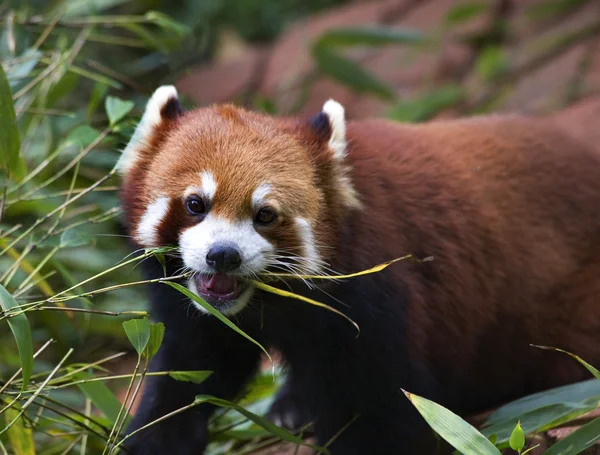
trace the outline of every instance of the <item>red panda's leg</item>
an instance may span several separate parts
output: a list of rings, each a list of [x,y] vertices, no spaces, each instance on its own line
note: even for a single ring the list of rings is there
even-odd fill
[[[295,385],[293,377],[289,377],[279,390],[272,405],[269,410],[267,417],[275,424],[289,430],[296,430],[301,428],[308,424],[312,421],[309,410],[307,409],[305,397],[302,396]]]
[[[196,395],[211,395],[226,399],[235,399],[256,370],[259,362],[259,350],[246,340],[214,318],[203,317],[198,320],[187,320],[173,326],[172,321],[167,321],[165,339],[157,355],[151,362],[150,371],[210,370],[215,372],[201,385],[190,382],[177,381],[168,376],[156,376],[148,378],[139,408],[127,432],[129,434],[133,431],[167,414],[192,403]],[[214,409],[211,405],[203,404],[171,417],[135,434],[126,445],[134,455],[168,454],[189,455],[202,453],[207,443],[207,428],[208,420]]]

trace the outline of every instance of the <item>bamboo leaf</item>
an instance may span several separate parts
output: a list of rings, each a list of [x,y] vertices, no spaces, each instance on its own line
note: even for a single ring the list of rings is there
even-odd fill
[[[358,325],[350,318],[338,310],[330,306],[309,298],[304,296],[280,289],[274,287],[264,283],[256,281],[250,281],[253,285],[259,289],[284,297],[292,298],[306,302],[312,305],[320,307],[337,314],[348,320],[357,330],[360,334],[360,329]]]
[[[131,101],[125,101],[115,97],[107,96],[105,103],[105,109],[109,120],[110,126],[114,126],[120,121],[132,110],[135,105],[135,103]]]
[[[158,351],[162,343],[164,336],[165,328],[164,324],[159,322],[151,325],[150,328],[150,334],[148,342],[144,352],[145,357],[149,360],[153,358]]]
[[[69,229],[61,234],[59,244],[60,248],[73,247],[78,247],[86,245],[91,242],[91,237],[88,233],[80,231],[73,229]]]
[[[595,401],[600,401],[600,381],[593,379],[590,380],[559,387],[527,396],[507,404],[496,410],[488,419],[485,423],[486,428],[497,425],[510,420],[514,421],[520,418],[523,425],[524,419],[521,417],[528,412],[539,412],[539,408],[548,407],[554,405],[566,405],[570,407],[579,406],[585,406],[586,403],[591,403]]]
[[[129,340],[139,355],[143,354],[149,342],[151,330],[150,327],[150,321],[146,318],[139,319],[133,319],[123,322],[123,327]]]
[[[162,282],[167,285],[168,285],[182,293],[207,310],[207,311],[233,330],[257,346],[266,354],[272,364],[272,359],[267,350],[258,342],[253,338],[248,335],[225,316],[198,296],[179,284],[174,282]]]
[[[329,276],[325,275],[301,275],[285,273],[266,273],[262,276],[268,276],[292,278],[310,279],[333,280],[347,279],[379,272],[384,270],[389,266],[397,262],[404,260],[411,259],[413,255],[408,255],[379,264],[366,270],[344,275],[333,275]]]
[[[594,397],[579,403],[575,402],[569,403],[557,403],[522,412],[519,416],[514,417],[485,428],[480,431],[487,437],[493,434],[497,436],[496,444],[500,449],[509,446],[511,436],[514,431],[514,422],[518,418],[523,431],[527,434],[543,432],[556,427],[588,413],[597,408],[600,401],[600,397]]]
[[[145,16],[149,22],[152,22],[164,29],[165,31],[170,32],[176,34],[179,38],[183,38],[190,31],[189,27],[174,20],[167,15],[158,11],[148,11]]]
[[[201,395],[197,395],[194,401],[195,404],[209,403],[221,407],[232,409],[238,412],[259,426],[276,436],[285,441],[294,443],[294,444],[306,446],[323,453],[329,454],[329,450],[305,442],[301,437],[297,436],[282,428],[277,426],[266,419],[249,411],[242,407],[232,402],[211,396]]]
[[[92,403],[96,406],[113,425],[115,423],[121,407],[121,403],[112,391],[101,381],[92,381],[78,384],[77,387],[81,390],[84,395],[90,399]],[[80,372],[72,376],[74,380],[83,380],[88,379],[94,376],[85,372]]]
[[[170,371],[169,376],[178,381],[191,382],[198,384],[203,382],[214,373],[211,371],[200,371]]]
[[[472,426],[461,418],[447,409],[429,400],[405,391],[403,391],[407,397],[431,427],[435,431],[452,446],[465,455],[501,455],[500,451],[484,436]]]
[[[358,45],[377,46],[391,44],[412,44],[419,43],[423,40],[423,36],[419,31],[399,28],[369,26],[362,27],[352,27],[335,29],[328,31],[321,35],[316,44],[318,47],[327,46],[354,46]]]
[[[547,346],[531,345],[540,349],[549,350],[554,350],[558,352],[564,353],[568,355],[576,360],[588,370],[596,379],[600,380],[600,371],[596,368],[585,361],[578,356],[567,351],[558,348]]]
[[[600,441],[600,417],[587,423],[565,437],[544,452],[544,455],[574,455],[582,453],[586,449]]]
[[[358,93],[370,93],[386,100],[391,100],[395,98],[395,91],[389,86],[364,69],[356,63],[324,46],[315,46],[313,49],[313,55],[316,61],[318,69],[324,74],[351,88]]]
[[[471,1],[473,2],[460,3],[451,8],[446,15],[446,22],[454,25],[466,22],[487,12],[490,8],[490,3],[483,1]]]
[[[36,455],[35,446],[33,438],[33,432],[31,428],[25,426],[23,417],[20,417],[8,428],[7,433],[8,439],[10,443],[10,447],[15,455]],[[10,424],[18,416],[20,411],[16,408],[10,407],[4,411],[6,425]]]
[[[15,339],[19,354],[22,371],[22,390],[25,390],[29,382],[33,368],[33,345],[30,327],[28,320],[25,313],[23,312],[15,316],[8,318],[7,321]],[[9,292],[0,284],[0,307],[5,312],[11,309],[20,307]]]
[[[510,448],[520,453],[523,449],[525,445],[525,435],[523,429],[518,421],[512,432],[509,440],[509,444]]]
[[[0,64],[0,117],[2,120],[2,126],[0,129],[0,167],[10,175],[19,179],[25,175],[25,165],[20,155],[20,136],[17,126],[15,110],[13,100],[13,96],[5,71]]]

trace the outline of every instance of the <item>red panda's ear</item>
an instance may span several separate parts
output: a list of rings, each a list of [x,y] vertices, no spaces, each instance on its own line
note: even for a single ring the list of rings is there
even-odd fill
[[[321,112],[312,119],[311,126],[312,130],[322,140],[326,140],[334,158],[342,161],[346,154],[346,149],[347,145],[346,138],[345,112],[343,106],[334,100],[330,99],[325,103]]]
[[[117,164],[117,170],[122,174],[127,173],[132,167],[141,154],[148,153],[147,148],[151,138],[162,126],[171,121],[175,120],[184,113],[179,101],[177,91],[174,86],[166,85],[157,88],[148,101],[146,105],[145,111],[129,142],[125,148]]]

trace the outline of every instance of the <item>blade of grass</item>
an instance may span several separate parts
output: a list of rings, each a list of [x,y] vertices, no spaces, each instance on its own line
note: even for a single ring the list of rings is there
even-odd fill
[[[21,364],[23,381],[22,390],[25,390],[29,382],[33,368],[33,343],[28,319],[25,314],[20,314],[8,319],[8,323],[16,342],[19,354]],[[7,311],[13,308],[18,308],[19,305],[9,292],[0,284],[0,305],[3,311]]]
[[[261,282],[251,280],[250,283],[257,288],[265,291],[271,293],[284,297],[292,298],[303,301],[312,305],[320,307],[332,312],[341,316],[347,320],[356,328],[357,332],[357,338],[360,334],[360,329],[358,325],[350,318],[338,310],[330,306],[309,298],[287,291],[279,289]]]
[[[501,455],[501,452],[483,435],[468,423],[452,412],[438,404],[417,395],[402,390],[403,392],[431,427],[437,433],[451,445],[460,452],[465,455]]]
[[[262,276],[284,277],[288,278],[309,279],[334,280],[347,279],[379,272],[385,269],[389,266],[397,262],[410,259],[414,259],[412,253],[380,264],[373,267],[372,268],[354,273],[343,275],[308,275],[270,272],[262,274]],[[419,261],[424,262],[431,260],[427,258]]]
[[[230,328],[260,348],[268,358],[273,368],[275,367],[273,361],[267,350],[258,342],[243,331],[229,319],[209,304],[186,288],[175,282],[163,281],[162,282],[177,290],[203,307],[210,313]],[[274,368],[273,370],[273,376],[274,374]]]
[[[557,348],[549,346],[531,345],[531,346],[545,350],[552,350],[566,354],[578,361],[582,365],[597,379],[600,380],[600,371],[582,359],[578,356],[567,351]]]
[[[23,415],[26,410],[42,391],[46,386],[50,380],[58,370],[61,366],[73,352],[73,350],[71,347],[48,376],[43,382],[36,390],[32,396],[25,402],[17,416],[3,429],[0,431],[0,435],[9,430],[12,425]]]

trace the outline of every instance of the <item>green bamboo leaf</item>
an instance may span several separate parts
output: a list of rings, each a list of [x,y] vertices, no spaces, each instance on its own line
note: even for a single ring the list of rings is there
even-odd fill
[[[488,46],[481,51],[475,63],[475,69],[478,75],[480,75],[483,80],[487,82],[491,82],[504,75],[509,68],[509,59],[506,51],[498,46]]]
[[[145,357],[149,360],[155,356],[159,349],[162,343],[164,336],[165,328],[164,324],[159,322],[151,325],[150,328],[150,336],[146,347],[144,353]]]
[[[402,122],[422,122],[430,119],[445,109],[448,109],[456,105],[465,99],[466,93],[462,87],[452,84],[440,87],[415,98],[406,100],[399,103],[394,106],[389,110],[388,117],[394,120]]]
[[[325,47],[316,45],[313,49],[313,55],[315,59],[319,70],[324,74],[351,88],[358,93],[371,93],[383,99],[390,100],[395,98],[395,93],[392,88],[362,68],[356,63]]]
[[[28,77],[39,61],[42,54],[39,50],[30,48],[20,55],[21,62],[10,66],[8,70],[7,75],[11,88],[13,88],[19,85],[23,84],[24,79]]]
[[[15,455],[36,455],[35,446],[33,438],[33,432],[31,428],[25,426],[24,418],[20,416],[7,431],[8,440],[10,444],[9,446],[14,454]],[[14,407],[10,407],[4,411],[6,425],[10,424],[18,416],[20,411]]]
[[[7,321],[15,339],[19,354],[22,371],[22,390],[25,390],[29,382],[32,373],[33,365],[33,345],[30,327],[28,320],[25,313],[21,313],[16,316],[8,318]],[[11,294],[0,284],[0,306],[3,311],[7,311],[14,308],[19,308],[18,304]]]
[[[565,437],[544,452],[544,455],[574,455],[582,453],[586,449],[599,442],[600,440],[600,417],[587,423]]]
[[[197,371],[170,371],[169,376],[178,381],[191,382],[198,384],[203,382],[214,373],[211,371],[205,371],[199,370]]]
[[[446,15],[446,22],[449,24],[457,24],[466,22],[487,12],[490,8],[490,3],[483,1],[471,1],[473,2],[460,3],[451,8]]]
[[[600,380],[600,371],[596,368],[585,361],[578,356],[567,351],[558,348],[547,346],[531,345],[540,349],[549,350],[554,350],[558,352],[564,353],[568,355],[576,360],[588,370],[596,379]]]
[[[472,426],[461,418],[444,407],[424,398],[405,391],[403,391],[407,397],[431,427],[435,431],[453,447],[465,455],[501,455],[500,451],[483,435]]]
[[[182,293],[207,310],[207,311],[233,330],[250,341],[261,349],[267,356],[272,363],[271,357],[266,349],[254,339],[248,335],[238,327],[234,323],[208,303],[198,296],[179,284],[174,282],[163,282],[163,283],[172,287]]]
[[[525,435],[523,430],[520,424],[520,421],[518,421],[512,432],[509,440],[509,444],[510,448],[520,453],[523,449],[525,445]]]
[[[497,425],[507,421],[521,419],[522,425],[524,421],[522,416],[529,412],[537,411],[541,408],[548,407],[554,405],[568,406],[572,408],[575,406],[583,406],[596,400],[600,400],[600,381],[594,379],[559,387],[527,396],[507,404],[497,409],[488,419],[485,423],[486,428]]]
[[[143,354],[150,339],[151,327],[150,321],[146,318],[142,318],[140,319],[133,319],[123,322],[123,327],[129,340],[139,355]]]
[[[423,36],[419,31],[399,28],[368,26],[364,27],[352,27],[329,30],[319,37],[315,45],[320,47],[329,46],[354,46],[358,45],[377,46],[391,44],[413,44],[423,42]]]
[[[98,130],[88,125],[81,125],[70,131],[63,144],[64,145],[77,145],[82,147],[86,147],[96,141],[100,133]]]
[[[104,415],[114,426],[121,407],[121,403],[112,391],[101,381],[93,381],[77,384],[77,386],[82,392]],[[94,377],[94,376],[85,372],[79,372],[73,376],[73,380],[75,381],[88,379]]]
[[[297,436],[282,428],[277,426],[261,416],[257,415],[238,405],[229,401],[211,396],[203,395],[197,395],[194,401],[195,404],[209,403],[221,407],[232,409],[236,411],[270,433],[285,441],[300,445],[306,446],[323,453],[329,454],[329,450],[305,442],[301,437]]]
[[[108,96],[105,102],[105,108],[109,121],[110,126],[114,126],[120,121],[132,110],[136,103],[128,100],[122,100],[116,97]]]
[[[0,64],[0,117],[2,120],[2,126],[0,129],[0,168],[7,172],[11,176],[20,179],[25,175],[25,165],[20,155],[20,136],[17,126],[15,110],[13,100],[13,96],[5,71]]]
[[[148,11],[145,15],[148,21],[152,22],[164,29],[165,31],[170,32],[176,34],[179,38],[183,38],[190,31],[189,27],[176,21],[167,15],[163,13],[156,11]]]
[[[481,433],[488,437],[494,433],[497,437],[496,445],[500,448],[504,448],[508,446],[514,429],[514,421],[518,418],[523,431],[527,434],[543,432],[573,420],[597,408],[600,401],[600,397],[586,399],[582,402],[562,403],[557,403],[524,412],[520,415],[487,427],[481,430]]]
[[[59,245],[61,248],[72,247],[78,247],[88,245],[92,239],[89,233],[84,232],[73,229],[69,229],[62,233],[60,237],[60,241]]]

